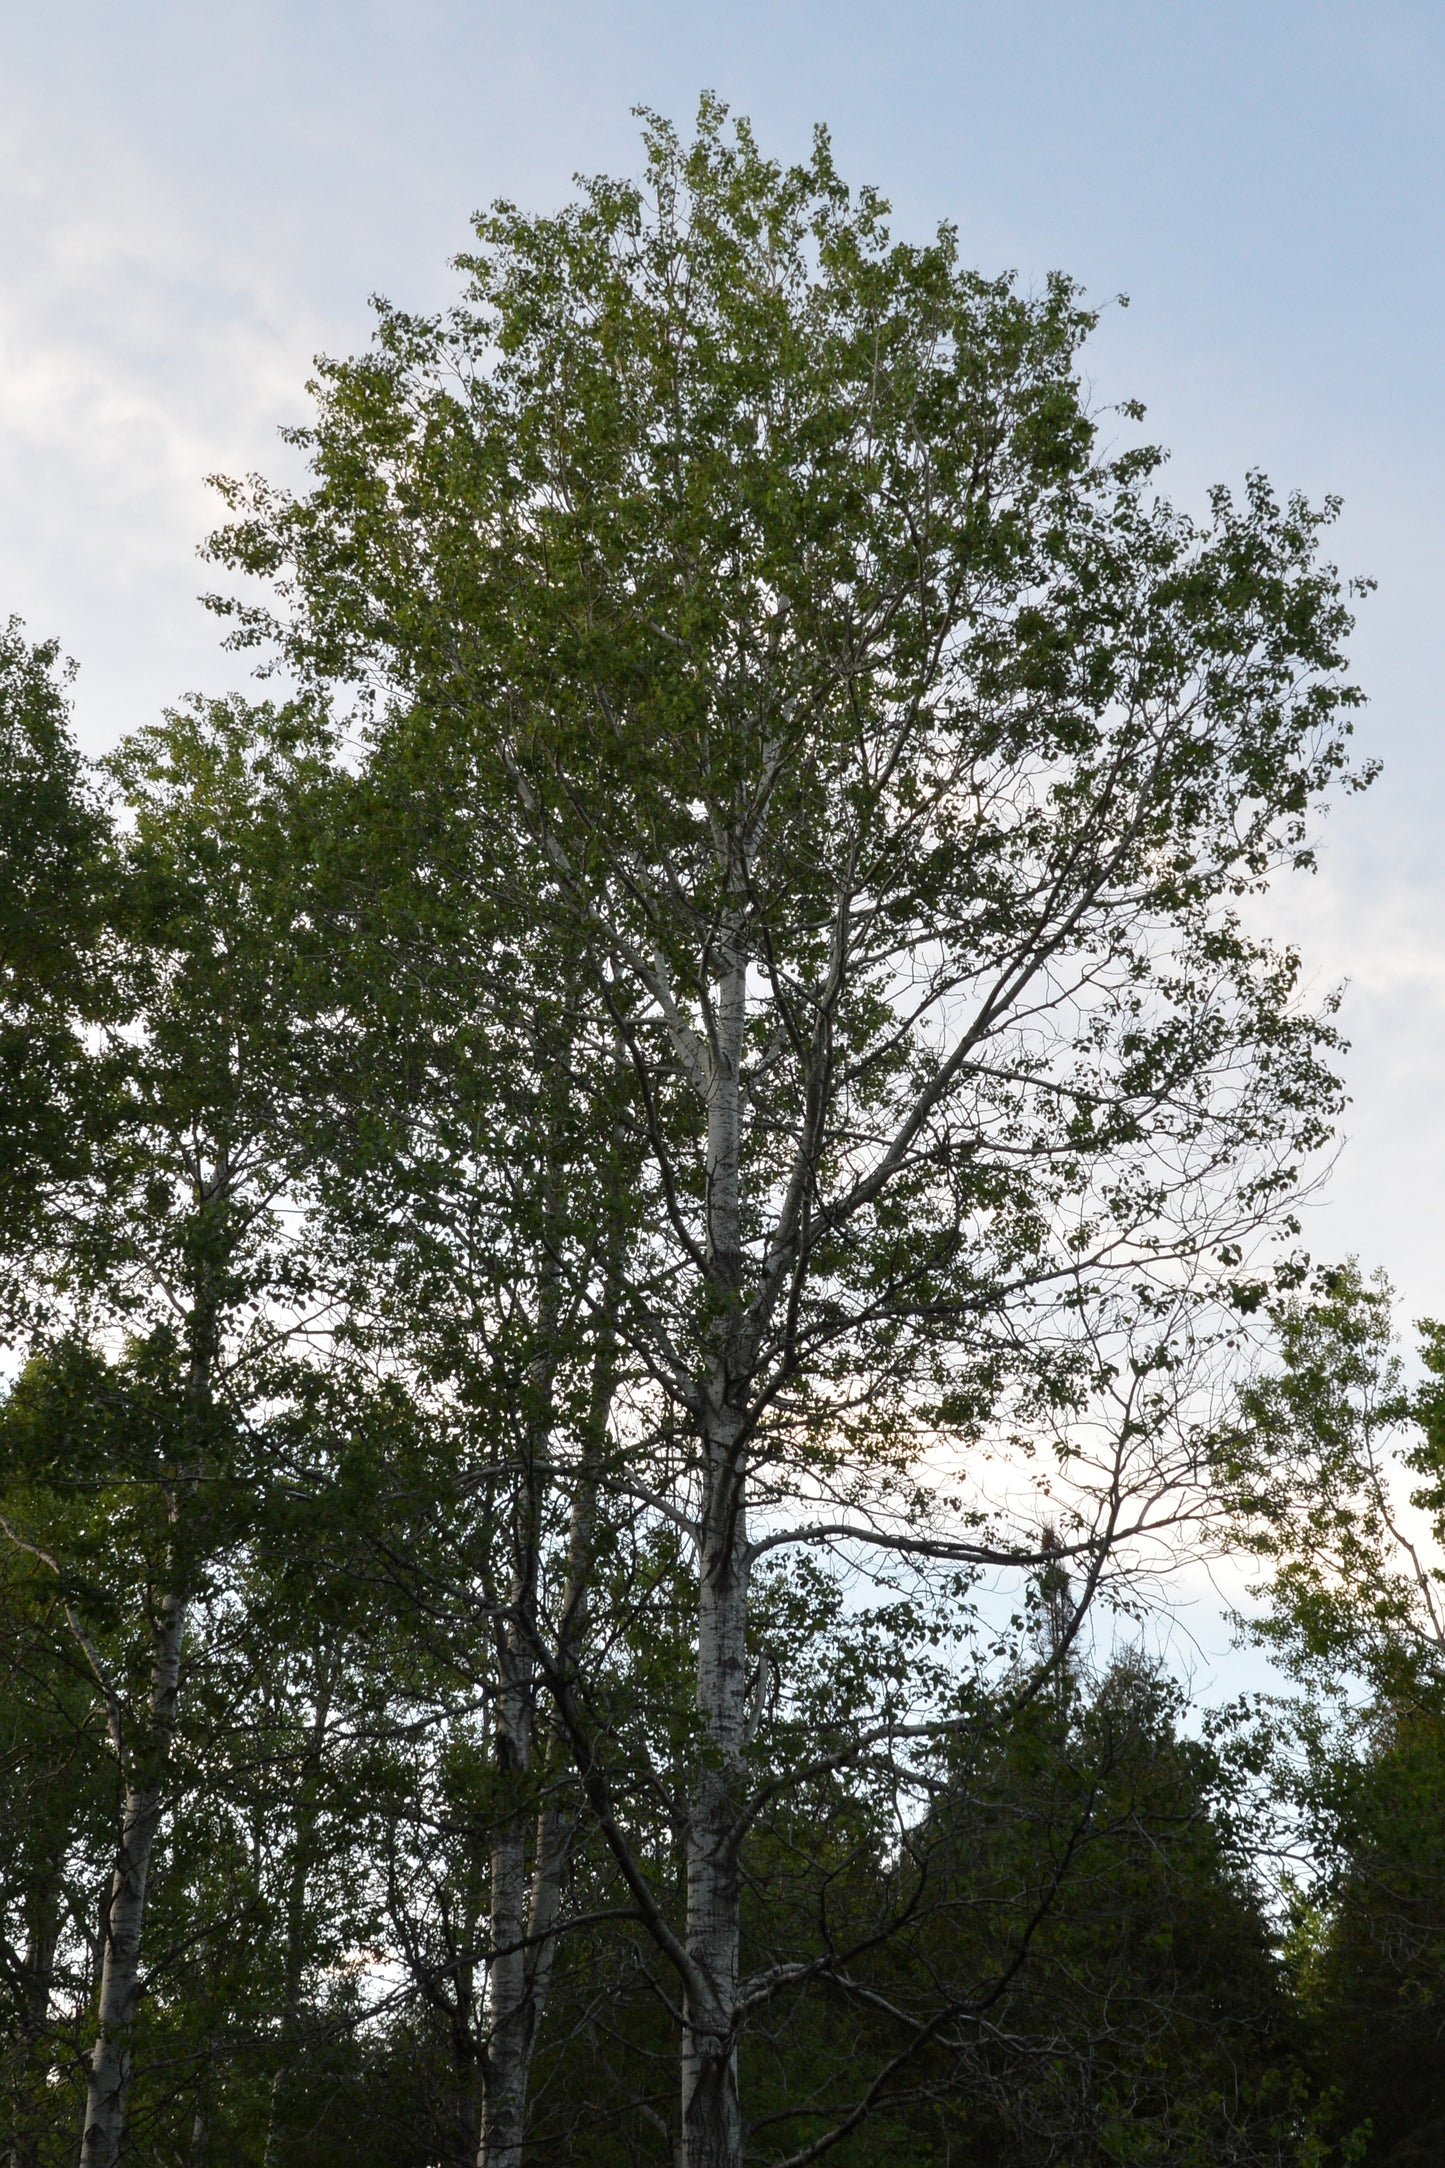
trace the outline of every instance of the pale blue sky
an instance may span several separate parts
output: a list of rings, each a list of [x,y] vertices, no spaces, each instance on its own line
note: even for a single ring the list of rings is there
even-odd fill
[[[845,175],[878,182],[911,232],[949,217],[981,269],[1070,270],[1100,299],[1127,289],[1131,310],[1109,313],[1092,355],[1097,397],[1141,396],[1173,458],[1170,487],[1186,502],[1260,464],[1282,485],[1344,494],[1340,561],[1380,578],[1357,649],[1372,705],[1364,736],[1388,763],[1385,783],[1334,821],[1323,874],[1282,912],[1308,949],[1318,985],[1349,975],[1351,1139],[1310,1235],[1320,1255],[1355,1249],[1396,1274],[1411,1309],[1445,1310],[1445,744],[1440,727],[1445,658],[1445,437],[1440,417],[1445,223],[1445,5],[1417,0],[982,0],[689,5],[687,0],[409,0],[129,0],[0,0],[0,606],[61,637],[82,664],[77,712],[95,746],[182,691],[237,681],[194,597],[205,578],[192,553],[211,516],[201,477],[211,469],[285,471],[274,426],[301,416],[309,355],[363,342],[371,290],[420,307],[445,300],[470,209],[502,193],[538,208],[561,200],[574,170],[625,170],[635,163],[635,102],[687,119],[704,85],[752,115],[766,146],[788,156],[826,119]]]

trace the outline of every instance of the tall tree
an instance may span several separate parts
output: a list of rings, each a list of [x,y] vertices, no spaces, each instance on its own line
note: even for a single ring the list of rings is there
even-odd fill
[[[87,1052],[86,1035],[107,1015],[109,987],[102,957],[112,887],[107,816],[69,729],[68,670],[55,642],[30,643],[17,619],[0,628],[0,1313],[6,1333],[25,1334],[49,1306],[27,1267],[48,1215],[80,1183],[108,1112],[109,1080]],[[26,1597],[26,1560],[11,1555],[4,1572],[5,1759],[14,1815],[5,1863],[5,1963],[14,2112],[13,2158],[28,2167],[36,2134],[23,2127],[44,2096],[45,2071],[24,2068],[37,2056],[54,1988],[70,1843],[94,1802],[93,1763],[83,1704]],[[37,2082],[27,2109],[27,2075]]]
[[[301,673],[371,687],[378,749],[408,737],[465,774],[478,891],[563,925],[585,1031],[623,1051],[645,1214],[612,1308],[633,1375],[626,1484],[687,1546],[694,1672],[670,1779],[685,1861],[678,1903],[632,1844],[614,1789],[603,1697],[566,1665],[525,1601],[508,1606],[554,1696],[595,1821],[675,1982],[681,2035],[680,2144],[687,2168],[736,2168],[745,2145],[737,2046],[753,2015],[800,1976],[787,1964],[743,1974],[745,1850],[785,1766],[789,1703],[755,1634],[758,1568],[785,1548],[864,1565],[1083,1562],[1082,1601],[1124,1539],[1164,1513],[1195,1458],[1170,1377],[1197,1290],[1276,1216],[1336,1105],[1329,1023],[1300,1009],[1295,959],[1246,933],[1235,904],[1281,868],[1309,864],[1309,810],[1346,769],[1345,597],[1316,552],[1322,515],[1252,479],[1241,503],[1218,491],[1201,527],[1156,497],[1151,452],[1104,456],[1078,382],[1077,348],[1095,320],[1063,279],[1033,297],[962,270],[950,229],[922,248],[894,242],[876,193],[849,198],[821,135],[807,164],[783,171],[708,101],[693,144],[649,120],[645,183],[597,181],[555,218],[501,208],[479,222],[466,302],[433,321],[384,308],[373,353],[320,367],[309,492],[235,486],[217,557],[278,582],[280,604],[239,607],[241,639],[273,639]],[[1069,1499],[1003,1513],[985,1494],[983,1441],[1053,1411]],[[869,1722],[813,1743],[835,1765],[906,1736],[909,1712],[880,1680]],[[1124,1375],[1136,1396],[1090,1469],[1079,1426]],[[861,2106],[790,2159],[811,2159],[858,2122]],[[559,1253],[555,1264],[584,1311],[599,1297]]]
[[[121,2141],[142,1978],[141,1943],[149,1868],[170,1793],[188,1622],[234,1532],[248,1472],[256,1474],[253,1415],[281,1390],[280,1351],[317,1296],[281,1208],[293,1198],[298,1167],[295,930],[309,860],[304,811],[308,782],[323,773],[309,753],[307,719],[200,703],[129,741],[109,765],[128,818],[112,840],[105,1005],[74,1061],[88,1102],[105,1109],[85,1155],[69,1154],[62,1181],[49,1180],[26,1255],[30,1362],[5,1412],[28,1478],[24,1507],[0,1523],[11,1546],[55,1576],[70,1630],[103,1703],[119,1788],[114,1866],[102,1915],[97,2020],[81,2156],[86,2168],[113,2168]]]

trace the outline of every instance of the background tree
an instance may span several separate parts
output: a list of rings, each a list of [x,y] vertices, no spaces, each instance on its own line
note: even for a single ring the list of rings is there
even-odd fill
[[[1241,1533],[1266,1567],[1253,1626],[1298,1685],[1298,1699],[1275,1712],[1277,1797],[1305,1841],[1308,1870],[1295,1892],[1294,1954],[1315,2075],[1342,2158],[1367,2132],[1370,2158],[1425,2159],[1440,2149],[1445,2093],[1437,2079],[1445,1976],[1445,1836],[1438,1811],[1445,1716],[1445,1484],[1445,1342],[1438,1324],[1421,1325],[1421,1370],[1412,1381],[1396,1340],[1393,1295],[1383,1275],[1367,1277],[1353,1264],[1320,1273],[1309,1291],[1276,1309],[1277,1358],[1248,1392],[1229,1458]]]

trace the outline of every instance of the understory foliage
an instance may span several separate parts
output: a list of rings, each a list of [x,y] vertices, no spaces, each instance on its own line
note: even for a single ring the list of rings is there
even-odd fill
[[[592,181],[557,215],[481,217],[457,308],[425,320],[384,304],[367,354],[318,363],[300,492],[231,481],[209,557],[239,580],[215,605],[287,694],[182,705],[90,769],[73,749],[57,651],[0,640],[1,1280],[12,1361],[0,1421],[0,1990],[8,2161],[300,2168],[979,2163],[979,2168],[1320,2163],[1423,2126],[1445,2101],[1370,2064],[1373,2010],[1403,2073],[1426,2055],[1440,1966],[1436,1579],[1403,1541],[1373,1457],[1380,1424],[1420,1428],[1421,1511],[1438,1510],[1437,1403],[1399,1385],[1380,1297],[1349,1274],[1310,1284],[1292,1206],[1340,1106],[1334,1019],[1303,1002],[1299,959],[1252,932],[1252,899],[1309,867],[1325,801],[1369,780],[1350,760],[1349,593],[1319,552],[1331,516],[1252,477],[1193,520],[1166,503],[1134,409],[1090,411],[1079,354],[1096,318],[1063,278],[1033,292],[965,270],[951,229],[913,247],[837,175],[826,138],[786,169],[708,100],[691,143],[649,116],[640,182]],[[1268,1559],[1271,1634],[1303,1696],[1249,1731],[1201,1722],[1143,1647],[1152,1580],[1183,1547],[1232,1541]],[[1260,1847],[1266,1779],[1313,1845],[1314,1882],[1270,1882]],[[1365,1681],[1368,1710],[1330,1718],[1310,1666]]]

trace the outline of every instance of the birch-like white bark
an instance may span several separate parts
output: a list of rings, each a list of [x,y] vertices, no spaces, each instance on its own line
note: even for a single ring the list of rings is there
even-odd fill
[[[529,1817],[520,1798],[497,1832],[491,1855],[491,1945],[487,1978],[487,2023],[479,2168],[521,2168],[532,2035],[527,1942]],[[512,1584],[498,1643],[498,1683],[494,1730],[497,1767],[505,1789],[523,1792],[532,1757],[536,1683],[532,1635],[539,1573],[542,1524],[539,1468],[548,1453],[560,1292],[556,1269],[544,1259],[538,1305],[538,1355],[532,1367],[527,1453],[518,1502]]]
[[[181,1481],[169,1491],[168,1588],[163,1592],[153,1623],[152,1675],[147,1718],[139,1743],[125,1740],[116,1695],[107,1689],[112,1735],[125,1783],[120,1838],[102,1928],[102,1961],[97,2030],[88,2078],[79,2168],[116,2168],[123,2135],[141,1983],[142,1934],[150,1864],[161,1817],[177,1716],[181,1662],[189,1599],[183,1501],[201,1473],[207,1452],[219,1321],[208,1265],[202,1264],[200,1285],[189,1321],[191,1347],[184,1392],[186,1444]],[[211,1180],[200,1185],[197,1203],[207,1213],[222,1209],[230,1196],[230,1152],[222,1145]]]
[[[567,1568],[557,1639],[557,1664],[564,1677],[573,1675],[585,1636],[592,1575],[594,1529],[601,1459],[616,1381],[615,1348],[609,1320],[615,1296],[615,1279],[609,1276],[602,1304],[602,1338],[594,1363],[587,1426],[569,1520]],[[550,1990],[562,1889],[574,1839],[574,1818],[548,1798],[539,1812],[527,1929],[528,2011],[526,2050],[528,2073]],[[548,1761],[560,1767],[565,1755],[561,1739],[554,1733],[548,1742]]]
[[[176,1591],[163,1599],[157,1626],[149,1714],[150,1747],[143,1760],[144,1775],[126,1781],[119,1845],[102,1926],[102,1966],[96,2039],[89,2068],[80,2168],[117,2168],[132,2068],[133,2041],[141,1982],[141,1942],[149,1868],[163,1805],[165,1777],[176,1713],[187,1603]]]
[[[740,1900],[735,1828],[747,1735],[747,1625],[748,1567],[744,1425],[749,1356],[743,1337],[742,1272],[743,1255],[741,1070],[746,1022],[747,962],[740,943],[733,938],[722,954],[709,1056],[707,1115],[707,1233],[713,1297],[718,1306],[713,1355],[702,1412],[702,1498],[698,1593],[697,1704],[704,1740],[703,1759],[689,1800],[686,1841],[686,1948],[693,1967],[684,2002],[681,2065],[682,2158],[685,2168],[741,2168],[743,2133],[737,2081],[735,2027],[740,1941]]]
[[[282,2115],[296,2047],[304,1971],[306,1914],[320,1806],[320,1775],[330,1717],[335,1673],[334,1651],[327,1649],[318,1663],[306,1769],[298,1804],[296,1838],[287,1892],[283,1999],[278,2059],[270,2090],[261,2168],[274,2168],[280,2152]]]
[[[488,1969],[488,2031],[484,2071],[483,2125],[478,2168],[520,2168],[525,2121],[527,2061],[527,1972],[526,1955],[528,1826],[520,1809],[508,1819],[494,1841],[491,1859],[491,1952]],[[504,1781],[520,1785],[530,1767],[531,1681],[524,1653],[508,1633],[497,1718],[498,1766]]]

